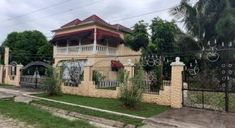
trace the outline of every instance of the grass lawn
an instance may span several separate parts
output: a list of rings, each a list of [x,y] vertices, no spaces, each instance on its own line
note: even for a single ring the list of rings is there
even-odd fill
[[[9,89],[20,88],[13,85],[4,84],[0,84],[0,88],[11,88]]]
[[[158,105],[154,104],[142,103],[135,109],[128,109],[122,106],[122,103],[117,99],[98,98],[91,97],[87,97],[70,95],[64,95],[60,96],[48,97],[44,94],[39,94],[41,95],[36,95],[46,98],[48,98],[61,101],[72,103],[76,104],[89,106],[99,108],[113,111],[130,114],[140,116],[146,117],[150,117],[156,115],[165,111],[169,109],[169,107],[165,106]]]
[[[84,108],[71,106],[57,103],[46,101],[41,100],[37,101],[33,101],[33,103],[41,104],[42,105],[52,107],[58,108],[71,111],[77,112],[81,114],[94,116],[103,118],[113,120],[122,122],[128,124],[132,124],[136,126],[138,126],[142,125],[142,121],[141,119],[137,119],[123,116],[116,115],[103,112],[96,111],[94,110],[86,109]]]
[[[21,103],[16,103],[10,100],[0,100],[0,114],[2,114],[8,117],[15,118],[13,119],[17,119],[20,121],[26,122],[27,124],[35,126],[38,128],[94,128],[86,122],[80,120],[74,121],[70,121],[62,118],[56,117],[45,111],[43,111],[30,105],[25,104]]]

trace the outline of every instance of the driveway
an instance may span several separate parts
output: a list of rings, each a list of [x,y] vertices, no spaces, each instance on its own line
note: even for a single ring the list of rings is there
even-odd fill
[[[235,113],[228,113],[212,111],[199,109],[189,108],[184,108],[180,109],[173,109],[150,118],[144,121],[147,125],[143,126],[143,128],[153,128],[157,127],[162,128],[235,128]]]

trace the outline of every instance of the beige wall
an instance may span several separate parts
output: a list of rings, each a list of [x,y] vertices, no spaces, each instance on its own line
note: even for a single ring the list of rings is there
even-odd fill
[[[23,66],[24,65],[18,64],[20,65],[16,65],[16,75],[14,75],[14,76],[10,74],[11,68],[13,66],[9,65],[9,48],[7,47],[5,47],[4,60],[4,65],[0,65],[0,84],[7,84],[11,85],[20,86],[20,82],[19,84],[20,80],[21,73],[20,71]]]
[[[143,102],[160,104],[161,105],[165,105],[170,106],[174,108],[181,108],[182,106],[182,73],[184,66],[184,64],[177,59],[176,60],[176,61],[171,64],[172,68],[172,74],[170,84],[166,84],[170,82],[162,82],[167,85],[163,85],[163,89],[157,94],[144,93],[142,99]],[[78,86],[80,87],[71,87],[62,85],[62,89],[63,93],[77,95],[87,96],[94,97],[113,98],[118,98],[119,96],[119,89],[117,86],[116,90],[96,89],[94,83],[89,79],[87,78],[90,78],[90,72],[92,68],[90,66],[86,66],[84,72],[84,81]],[[129,63],[129,65],[127,64],[125,65],[125,69],[129,71],[132,71],[131,67],[133,65]]]

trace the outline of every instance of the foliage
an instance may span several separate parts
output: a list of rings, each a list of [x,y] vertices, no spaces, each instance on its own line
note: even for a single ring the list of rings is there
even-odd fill
[[[133,78],[129,79],[129,73],[125,71],[124,72],[123,83],[121,83],[120,88],[120,100],[123,104],[125,107],[130,108],[136,108],[136,106],[140,103],[144,89],[142,81],[143,79],[143,74],[142,70],[138,72]]]
[[[25,31],[23,32],[13,32],[9,34],[8,34],[7,38],[2,45],[2,46],[6,46],[10,48],[11,52],[10,61],[13,60],[24,65],[25,65],[31,62],[32,61],[52,61],[53,48],[51,44],[49,44],[46,38],[41,32],[37,31]]]
[[[146,117],[150,117],[158,114],[168,109],[169,107],[161,105],[153,104],[149,103],[145,103],[141,102],[138,107],[134,110],[127,109],[120,105],[121,103],[122,102],[118,99],[107,98],[95,97],[90,97],[74,95],[65,94],[61,96],[57,96],[49,97],[47,95],[43,94],[37,94],[37,96],[52,99],[62,101],[79,105],[83,105],[92,107],[99,108],[112,111],[124,113],[139,116]],[[86,110],[89,111],[90,111],[90,113],[83,111],[87,109],[84,108],[81,108],[77,107],[76,110],[80,109],[79,112],[79,113],[87,115],[94,114],[95,112],[88,109]],[[71,108],[76,109],[72,105]],[[42,102],[42,100],[38,101],[35,102]],[[47,103],[49,102],[45,101],[47,105]],[[69,110],[73,111],[72,109]],[[103,118],[107,118],[107,115],[106,117]],[[58,105],[57,103],[56,107]],[[113,113],[112,116],[114,116]],[[100,112],[103,113],[105,112]]]
[[[181,32],[177,26],[174,22],[170,22],[166,21],[163,20],[158,17],[159,18],[155,18],[152,20],[152,24],[150,25],[150,29],[152,33],[151,36],[151,41],[153,45],[154,45],[156,49],[157,47],[157,51],[159,54],[164,53],[170,53],[174,52],[177,48],[175,41],[176,35]]]
[[[197,39],[197,43],[201,46],[206,44],[209,41],[214,41],[216,38],[219,42],[223,41],[226,42],[233,41],[235,37],[234,29],[235,27],[234,19],[235,17],[234,12],[234,8],[235,8],[233,0],[198,0],[195,4],[191,4],[192,0],[181,0],[181,4],[177,6],[171,10],[171,14],[177,19],[182,21],[184,24],[187,31],[192,37]]]
[[[53,96],[60,95],[61,93],[61,84],[62,84],[60,75],[58,75],[60,74],[56,72],[56,69],[53,69],[51,66],[48,70],[48,77],[46,77],[46,78],[43,82],[43,88],[46,92],[48,96]]]
[[[124,83],[125,81],[126,74],[126,70],[122,69],[118,71],[117,80],[119,83]]]
[[[133,28],[134,28],[132,33],[130,34],[126,34],[124,37],[124,38],[126,45],[133,49],[133,50],[138,51],[142,48],[146,48],[148,45],[149,41],[147,29],[148,25],[143,21],[139,21],[139,22],[135,24]]]
[[[105,76],[99,72],[95,70],[93,70],[92,79],[93,82],[94,80],[95,84],[96,86],[99,82],[104,80],[105,78]]]
[[[11,100],[0,100],[0,111],[1,115],[15,119],[21,122],[26,122],[25,127],[30,127],[32,126],[37,128],[95,128],[86,122],[81,120],[72,121],[62,118],[55,116],[48,112],[40,109],[31,105],[21,103],[17,103]],[[28,125],[32,125],[30,126],[26,126]],[[24,126],[19,126],[22,127]]]

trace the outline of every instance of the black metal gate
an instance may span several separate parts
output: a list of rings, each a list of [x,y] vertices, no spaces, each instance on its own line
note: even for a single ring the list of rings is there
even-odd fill
[[[222,43],[218,48],[218,45],[211,46],[209,43],[207,48],[203,48],[202,52],[191,58],[188,61],[184,74],[183,93],[183,105],[188,107],[192,107],[206,109],[222,111],[231,112],[235,112],[235,57],[234,55],[235,51],[232,47],[232,42],[226,44]]]
[[[48,69],[50,65],[44,62],[38,61],[34,61],[36,62],[32,62],[23,67],[21,70],[20,83],[21,87],[30,88],[32,88],[41,89],[43,85],[43,81],[47,78],[46,74],[47,70]]]

